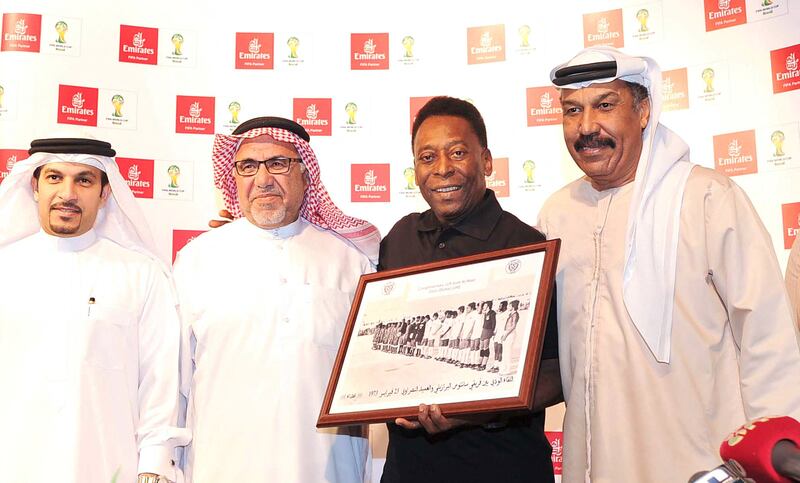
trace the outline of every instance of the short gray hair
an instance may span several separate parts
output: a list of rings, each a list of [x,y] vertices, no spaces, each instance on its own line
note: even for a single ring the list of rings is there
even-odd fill
[[[649,98],[649,91],[644,85],[636,83],[623,80],[630,90],[633,98],[634,107],[637,111],[640,110],[642,102]]]

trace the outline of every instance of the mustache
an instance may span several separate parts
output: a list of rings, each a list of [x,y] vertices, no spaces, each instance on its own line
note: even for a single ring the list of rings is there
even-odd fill
[[[616,144],[614,140],[610,138],[600,136],[599,133],[593,133],[589,135],[580,135],[574,144],[574,148],[577,150],[588,148],[595,148],[606,147],[615,148]]]
[[[50,206],[50,210],[68,209],[77,211],[82,214],[82,210],[76,203],[70,202],[60,202],[54,204]]]
[[[269,185],[264,187],[259,187],[253,192],[252,197],[256,198],[262,195],[277,195],[283,197],[284,195],[283,191],[278,187],[273,185]]]

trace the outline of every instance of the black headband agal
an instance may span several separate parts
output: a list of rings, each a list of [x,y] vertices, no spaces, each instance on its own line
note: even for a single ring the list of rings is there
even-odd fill
[[[554,73],[553,84],[561,86],[582,82],[610,78],[616,77],[617,73],[617,62],[612,60],[565,67],[558,70]]]
[[[253,129],[260,128],[275,128],[287,130],[295,134],[307,142],[310,142],[310,136],[306,130],[299,124],[291,120],[279,117],[268,116],[250,119],[242,123],[234,130],[232,134],[237,135],[245,133]]]
[[[111,148],[111,144],[107,142],[85,138],[46,138],[32,141],[28,154],[31,155],[38,152],[64,154],[87,154],[100,156],[113,157],[116,155],[116,151]]]

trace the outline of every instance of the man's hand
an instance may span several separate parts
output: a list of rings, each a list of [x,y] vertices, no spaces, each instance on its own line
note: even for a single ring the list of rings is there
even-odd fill
[[[229,223],[233,220],[233,216],[226,210],[224,209],[219,211],[219,215],[221,219],[213,219],[208,222],[209,227],[213,228],[217,228]]]
[[[465,418],[446,418],[442,413],[439,405],[432,405],[420,404],[418,417],[418,421],[410,421],[404,418],[397,418],[394,423],[406,429],[418,429],[422,427],[430,434],[436,434],[463,426],[474,425],[480,425],[489,422],[495,415],[482,415],[472,416]]]

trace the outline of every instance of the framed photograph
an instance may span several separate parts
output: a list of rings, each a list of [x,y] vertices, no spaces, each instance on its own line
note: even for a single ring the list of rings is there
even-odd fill
[[[499,412],[518,412],[531,409],[552,292],[560,242],[556,239],[498,251],[366,275],[360,279],[316,427],[323,427],[391,421],[398,417],[416,418],[419,404],[439,404],[446,416]]]

